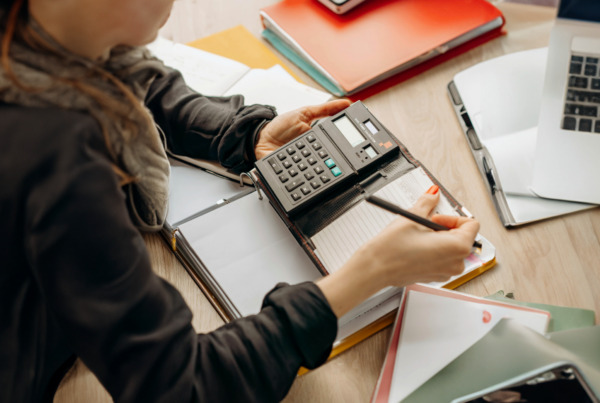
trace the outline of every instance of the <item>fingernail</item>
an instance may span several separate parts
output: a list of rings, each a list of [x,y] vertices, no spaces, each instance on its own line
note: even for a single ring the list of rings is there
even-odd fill
[[[432,194],[433,195],[437,194],[439,190],[439,186],[435,185],[431,187],[430,187],[426,193],[428,194]]]

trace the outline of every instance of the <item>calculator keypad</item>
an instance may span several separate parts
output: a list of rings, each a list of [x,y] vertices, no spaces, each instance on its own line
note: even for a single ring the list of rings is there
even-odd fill
[[[334,179],[342,175],[342,169],[338,167],[336,161],[329,155],[328,151],[318,139],[315,134],[311,133],[291,143],[267,161],[277,176],[279,185],[294,202],[298,202],[323,188]]]

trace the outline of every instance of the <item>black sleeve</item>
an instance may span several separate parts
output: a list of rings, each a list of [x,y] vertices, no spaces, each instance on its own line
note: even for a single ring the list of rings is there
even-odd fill
[[[53,160],[45,161],[27,199],[25,235],[27,252],[34,277],[47,307],[75,352],[99,379],[116,402],[277,402],[285,396],[301,365],[314,369],[326,360],[337,331],[337,320],[320,289],[312,283],[289,286],[281,285],[267,295],[260,313],[228,324],[209,334],[196,334],[191,324],[192,314],[177,290],[153,273],[142,237],[128,217],[123,194],[104,152],[102,137],[95,125],[91,124],[81,132],[94,140],[80,146],[72,145]]]
[[[152,113],[156,122],[165,133],[168,147],[173,153],[194,158],[217,160],[225,167],[239,173],[249,170],[255,160],[254,147],[258,133],[265,123],[273,119],[276,115],[275,109],[269,106],[259,105],[244,106],[244,97],[238,95],[227,97],[209,97],[199,94],[187,87],[179,71],[170,69],[170,73],[164,77],[156,79],[150,89],[145,102]]]

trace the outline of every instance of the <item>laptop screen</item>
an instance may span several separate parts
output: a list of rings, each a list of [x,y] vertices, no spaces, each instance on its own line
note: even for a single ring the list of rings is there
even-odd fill
[[[600,22],[600,0],[562,0],[559,7],[558,16],[560,18],[588,21],[595,22]]]

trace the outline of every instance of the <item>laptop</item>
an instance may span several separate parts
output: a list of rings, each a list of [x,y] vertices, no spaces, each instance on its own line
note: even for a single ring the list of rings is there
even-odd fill
[[[531,190],[540,197],[589,203],[600,204],[600,187],[597,180],[600,170],[600,0],[562,0],[559,6],[556,23],[551,33],[548,58],[538,125],[538,133]]]

